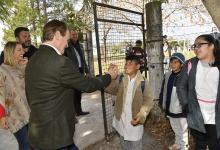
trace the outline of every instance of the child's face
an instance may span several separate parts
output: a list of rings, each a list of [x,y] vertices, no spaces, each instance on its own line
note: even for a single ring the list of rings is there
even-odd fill
[[[201,60],[202,60],[206,59],[208,56],[212,56],[213,54],[214,48],[214,44],[212,44],[206,41],[202,38],[197,38],[195,41],[195,43],[197,46],[196,50],[195,48],[196,52],[196,56]]]
[[[139,65],[136,61],[127,60],[124,67],[125,71],[126,74],[129,75],[133,75],[137,73],[140,67],[140,63]]]
[[[170,67],[173,72],[179,72],[181,69],[182,65],[178,59],[173,59],[170,63]]]

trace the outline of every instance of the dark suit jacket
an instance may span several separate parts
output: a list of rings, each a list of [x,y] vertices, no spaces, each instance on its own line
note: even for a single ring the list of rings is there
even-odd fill
[[[27,64],[25,77],[26,91],[27,99],[29,103],[31,109],[28,135],[30,143],[36,148],[49,149],[56,149],[67,146],[73,143],[73,139],[75,124],[74,120],[75,120],[73,101],[73,94],[74,89],[87,92],[92,92],[107,86],[111,82],[111,78],[108,74],[97,78],[93,78],[89,79],[81,75],[76,67],[72,63],[70,59],[62,55],[58,55],[52,47],[44,45],[41,45],[39,49]]]
[[[76,49],[80,56],[80,58],[81,60],[83,73],[89,73],[89,70],[87,65],[86,62],[85,58],[83,45],[78,42],[75,44],[74,45],[71,41],[70,43],[69,41],[68,46],[65,50],[64,55],[68,57],[71,61],[72,59],[72,63],[78,67],[78,60],[74,49]],[[73,46],[75,45],[76,47]]]
[[[25,51],[25,55],[24,53],[23,57],[27,57],[28,59],[38,50],[35,46],[31,45],[28,50],[26,53]]]

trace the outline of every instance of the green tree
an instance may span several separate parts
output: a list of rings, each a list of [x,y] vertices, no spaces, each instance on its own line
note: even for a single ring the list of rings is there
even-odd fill
[[[10,12],[10,17],[8,17],[4,19],[3,20],[5,26],[3,30],[4,34],[3,40],[6,41],[15,40],[14,35],[14,29],[19,26],[21,26],[28,27],[34,37],[34,43],[36,43],[37,38],[35,38],[35,36],[39,36],[39,32],[38,27],[40,27],[42,26],[42,22],[41,20],[45,17],[39,17],[40,13],[39,14],[38,9],[35,9],[34,4],[32,0],[21,0],[17,1],[14,1],[13,3],[13,7],[11,6],[7,7],[9,8],[7,9],[14,10]],[[34,28],[35,30],[32,29]]]
[[[0,3],[0,12],[1,16],[0,14],[0,20],[2,20],[6,19],[9,15],[9,11],[8,7],[11,7],[13,3],[13,0],[6,0],[8,1],[4,0],[1,0]]]
[[[29,28],[31,32],[33,38],[33,42],[36,44],[40,42],[40,37],[42,32],[42,28],[45,23],[49,20],[53,19],[57,19],[66,21],[70,26],[78,29],[81,30],[87,29],[88,24],[86,23],[88,19],[85,17],[87,17],[86,13],[85,8],[90,7],[92,1],[90,0],[84,0],[83,5],[84,3],[84,5],[80,12],[77,13],[74,9],[74,4],[73,2],[72,4],[70,0],[62,0],[64,1],[56,0],[52,1],[40,0],[15,0],[17,1],[8,0],[7,2],[5,1],[1,1],[0,4],[0,10],[1,14],[5,14],[0,18],[4,23],[5,27],[3,30],[4,34],[3,41],[15,40],[14,37],[13,32],[16,27],[20,26],[24,26]],[[10,17],[6,17],[6,16],[10,14]],[[14,10],[12,11],[8,11],[6,10]]]

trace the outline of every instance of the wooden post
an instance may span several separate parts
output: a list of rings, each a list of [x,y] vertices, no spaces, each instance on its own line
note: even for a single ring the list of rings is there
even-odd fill
[[[86,33],[84,39],[85,51],[87,58],[88,62],[87,66],[88,64],[90,74],[92,75],[90,76],[94,76],[95,72],[94,74],[94,63],[93,52],[93,48],[92,35],[92,31],[86,31]]]
[[[146,36],[146,46],[148,57],[148,58],[149,78],[153,92],[153,95],[154,99],[158,99],[160,91],[164,73],[163,72],[163,58],[164,60],[163,51],[163,47],[162,28],[162,19],[161,2],[157,1],[153,2],[150,2],[146,4],[146,25],[147,29]]]
[[[214,24],[215,23],[219,30],[220,30],[220,11],[219,7],[220,5],[220,1],[218,0],[202,0],[202,1],[204,5],[208,11],[213,20]]]

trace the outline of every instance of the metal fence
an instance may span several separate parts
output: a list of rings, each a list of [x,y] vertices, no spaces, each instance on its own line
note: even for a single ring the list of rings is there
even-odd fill
[[[103,74],[107,70],[110,63],[117,64],[121,72],[123,71],[125,60],[125,53],[128,48],[134,45],[136,40],[140,40],[145,41],[144,36],[144,20],[143,13],[138,12],[126,9],[104,4],[100,3],[93,3],[94,13],[94,18],[96,38],[97,52],[98,64],[99,74]],[[110,95],[102,91],[101,93],[103,112],[105,136],[108,141],[114,131],[112,127],[112,122],[114,111],[114,106],[115,96]],[[143,42],[143,47],[145,50],[145,42]]]

